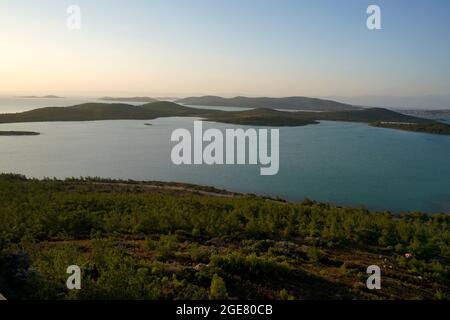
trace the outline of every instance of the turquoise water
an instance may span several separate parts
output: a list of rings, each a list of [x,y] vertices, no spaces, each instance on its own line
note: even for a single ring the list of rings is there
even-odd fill
[[[0,130],[26,130],[42,132],[40,136],[17,137],[0,137],[0,172],[14,172],[36,177],[100,176],[126,179],[176,181],[210,185],[231,190],[276,196],[295,201],[309,198],[321,201],[384,210],[401,211],[450,212],[450,137],[371,127],[364,124],[336,122],[326,122],[316,125],[280,129],[280,170],[277,176],[259,176],[259,166],[238,166],[234,165],[212,166],[176,166],[171,164],[170,153],[173,145],[170,141],[171,132],[177,128],[192,129],[194,118],[166,118],[148,121],[114,121],[12,124],[0,125]],[[220,129],[243,127],[206,122],[205,127],[216,127]],[[154,125],[145,126],[149,121]]]

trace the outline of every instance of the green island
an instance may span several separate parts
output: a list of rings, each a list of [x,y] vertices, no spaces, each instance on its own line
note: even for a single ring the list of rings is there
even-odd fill
[[[23,131],[0,131],[0,136],[32,136],[39,135],[41,134],[37,132]]]
[[[311,124],[317,124],[319,120],[339,121],[360,122],[379,127],[396,128],[405,130],[448,135],[450,131],[450,125],[436,121],[412,116],[381,108],[372,108],[352,110],[313,112],[315,111],[298,111],[294,112],[282,111],[269,108],[259,108],[243,111],[228,111],[201,109],[184,106],[171,102],[158,101],[137,106],[121,103],[89,103],[68,107],[47,107],[19,113],[5,114],[0,114],[0,123],[36,122],[57,121],[84,121],[107,120],[150,120],[162,117],[199,117],[209,121],[234,124],[266,126],[301,126]]]
[[[388,212],[371,212],[362,208],[340,207],[308,200],[298,203],[247,194],[238,194],[212,188],[177,183],[124,181],[94,178],[57,180],[53,179],[37,180],[14,174],[0,174],[0,287],[6,299],[317,299],[450,299],[450,213],[428,215],[418,212],[395,215]],[[82,269],[82,290],[69,291],[66,287],[66,268],[74,263]],[[382,274],[382,290],[366,289],[366,268],[371,265],[380,266]]]
[[[429,123],[412,123],[390,122],[376,122],[371,124],[372,126],[379,127],[397,129],[408,131],[422,132],[426,133],[446,135],[450,134],[449,129],[450,125],[443,123],[439,122]]]

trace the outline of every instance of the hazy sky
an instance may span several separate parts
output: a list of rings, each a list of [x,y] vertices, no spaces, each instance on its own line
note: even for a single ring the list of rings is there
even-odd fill
[[[69,1],[53,0],[1,0],[0,5],[0,93],[94,95],[98,94],[186,95],[200,94],[285,96],[290,95],[321,96],[385,96],[448,95],[450,91],[450,0],[399,0],[383,1],[348,0],[344,1],[258,0],[168,0],[155,1],[73,0]],[[366,9],[369,4],[379,4],[382,15],[382,30],[369,31],[366,26]],[[71,31],[66,27],[67,7],[72,4],[78,4],[82,10],[81,31]]]

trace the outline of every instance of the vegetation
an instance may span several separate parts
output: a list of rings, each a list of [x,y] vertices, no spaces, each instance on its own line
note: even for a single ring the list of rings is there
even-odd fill
[[[415,213],[395,215],[388,212],[370,212],[361,208],[338,207],[309,200],[296,204],[248,195],[238,195],[190,185],[108,180],[103,179],[31,180],[19,175],[3,174],[0,179],[0,291],[9,299],[225,299],[353,299],[448,299],[450,295],[450,213],[430,215]],[[366,267],[374,264],[380,266],[382,273],[382,290],[369,291],[366,287]],[[67,279],[66,268],[74,263],[82,269],[82,289],[69,291],[65,285]]]
[[[89,103],[68,107],[46,107],[20,113],[0,114],[0,123],[34,122],[55,121],[87,121],[110,120],[149,120],[161,117],[182,116],[203,116],[215,111],[184,107],[174,103],[168,102],[154,102],[138,106],[121,103]]]
[[[273,126],[283,127],[284,126],[301,126],[311,124],[317,124],[318,122],[312,116],[298,112],[299,113],[277,111],[272,109],[251,109],[253,110],[234,112],[217,112],[207,116],[207,120],[223,123],[246,125]]]
[[[216,274],[215,274],[212,279],[211,283],[210,294],[210,299],[213,300],[225,300],[229,297],[228,296],[226,289],[225,283],[221,277]]]
[[[34,135],[38,135],[41,133],[26,131],[0,131],[0,136],[27,136]]]
[[[401,129],[401,130],[421,132],[427,133],[447,135],[450,135],[450,125],[448,124],[438,122],[426,123],[395,123],[377,122],[372,124],[373,126],[380,127],[396,129]]]

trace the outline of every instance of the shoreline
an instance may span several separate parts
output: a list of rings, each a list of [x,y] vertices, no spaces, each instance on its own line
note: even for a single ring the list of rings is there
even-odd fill
[[[183,182],[170,181],[142,180],[122,179],[95,177],[84,177],[76,178],[72,177],[60,178],[41,177],[39,178],[29,177],[15,173],[8,173],[0,172],[0,178],[7,176],[26,182],[36,182],[40,183],[53,182],[68,186],[68,185],[87,187],[89,191],[98,191],[102,192],[106,190],[117,192],[123,192],[140,194],[145,193],[153,193],[158,191],[183,195],[188,194],[209,197],[236,199],[241,199],[250,198],[270,201],[276,203],[290,205],[300,205],[306,203],[313,203],[339,209],[346,208],[353,210],[362,210],[367,212],[376,214],[387,213],[395,216],[406,215],[413,215],[418,213],[430,216],[442,214],[450,214],[450,211],[437,211],[431,212],[412,209],[408,210],[379,209],[367,207],[363,205],[348,204],[336,202],[330,202],[313,199],[306,197],[299,200],[290,200],[274,195],[234,191],[220,188],[210,185],[205,185]]]

